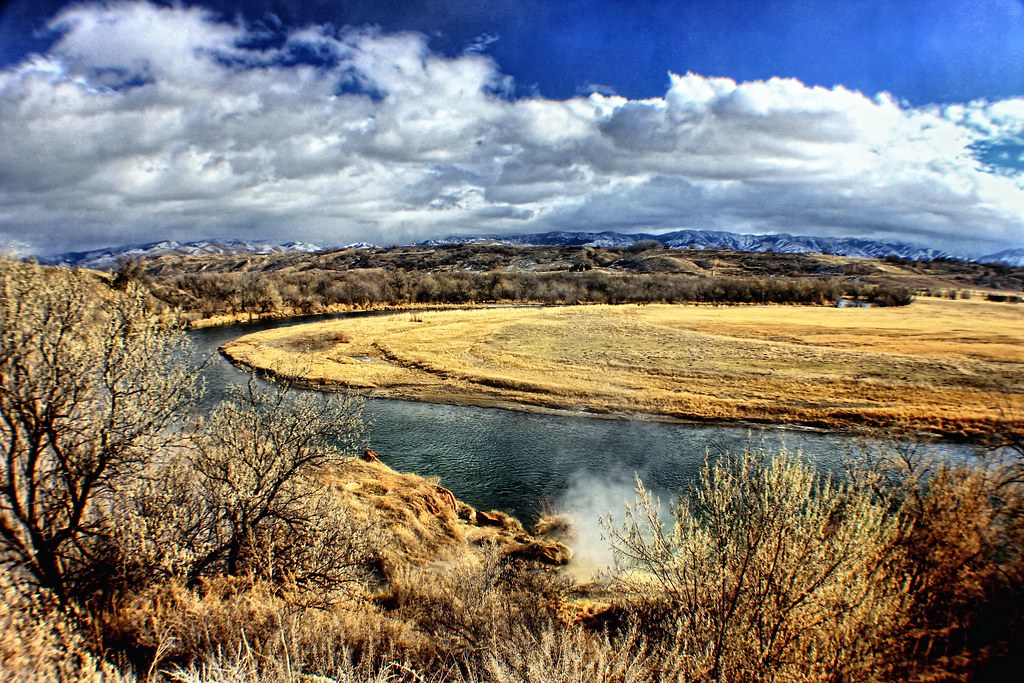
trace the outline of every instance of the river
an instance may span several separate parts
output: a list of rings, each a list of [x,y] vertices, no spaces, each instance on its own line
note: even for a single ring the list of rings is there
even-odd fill
[[[824,469],[837,469],[849,449],[858,447],[858,440],[848,434],[815,432],[792,428],[754,429],[742,426],[690,425],[645,421],[615,420],[391,400],[370,399],[364,408],[371,446],[392,469],[436,477],[460,499],[480,509],[501,509],[527,521],[535,519],[545,506],[570,509],[594,516],[621,510],[624,499],[631,498],[634,473],[653,491],[666,494],[683,489],[694,478],[708,450],[740,449],[749,443],[801,451]],[[342,314],[189,331],[197,359],[209,359],[205,371],[207,392],[204,401],[210,407],[224,396],[227,385],[245,382],[246,375],[218,353],[219,345],[252,331],[346,316]],[[953,455],[965,452],[962,446],[941,444],[928,446]]]

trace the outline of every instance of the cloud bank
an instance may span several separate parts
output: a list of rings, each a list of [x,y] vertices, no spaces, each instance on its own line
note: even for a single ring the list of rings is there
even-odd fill
[[[724,78],[672,74],[664,97],[636,101],[597,93],[566,100],[512,97],[513,85],[495,62],[473,46],[454,58],[433,54],[423,35],[315,25],[291,32],[217,18],[202,9],[118,3],[72,7],[52,20],[59,37],[49,51],[0,72],[0,241],[27,243],[40,253],[152,240],[230,237],[312,241],[330,246],[363,240],[388,245],[453,233],[591,230],[652,231],[687,228],[886,238],[974,256],[1024,244],[1023,99],[910,109],[884,94],[872,98],[839,86],[827,90],[784,79],[740,83]]]

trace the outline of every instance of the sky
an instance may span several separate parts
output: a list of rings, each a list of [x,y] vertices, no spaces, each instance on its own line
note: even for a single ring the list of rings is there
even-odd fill
[[[757,0],[502,0],[118,1],[0,0],[0,244],[11,250],[43,254],[160,240],[237,239],[297,240],[335,246],[364,241],[388,246],[452,234],[510,234],[553,230],[651,232],[688,229],[882,238],[974,257],[1024,245],[1024,0]]]

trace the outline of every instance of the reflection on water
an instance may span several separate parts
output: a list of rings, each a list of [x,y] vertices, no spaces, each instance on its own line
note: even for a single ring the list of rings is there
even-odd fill
[[[596,514],[621,510],[623,498],[629,497],[635,473],[654,491],[664,493],[681,490],[695,476],[708,450],[738,450],[751,441],[772,448],[784,445],[790,450],[798,449],[824,468],[835,468],[855,441],[851,436],[772,428],[755,432],[745,427],[690,425],[613,420],[384,400],[369,400],[364,415],[370,422],[369,437],[371,446],[393,469],[437,477],[461,499],[477,508],[505,510],[525,520],[534,519],[546,502],[558,507],[572,498],[572,506],[594,510]],[[191,331],[197,359],[210,359],[205,369],[208,405],[220,400],[227,385],[244,381],[245,375],[217,353],[218,346],[245,333],[295,323],[280,322]],[[960,449],[952,446],[938,446],[952,452]]]

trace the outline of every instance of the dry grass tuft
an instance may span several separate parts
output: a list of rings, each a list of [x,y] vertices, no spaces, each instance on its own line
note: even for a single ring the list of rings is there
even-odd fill
[[[10,683],[53,683],[71,681],[78,683],[128,683],[135,678],[126,675],[97,655],[75,623],[60,611],[55,601],[45,593],[28,595],[16,586],[10,573],[2,573],[0,577],[0,680]]]

